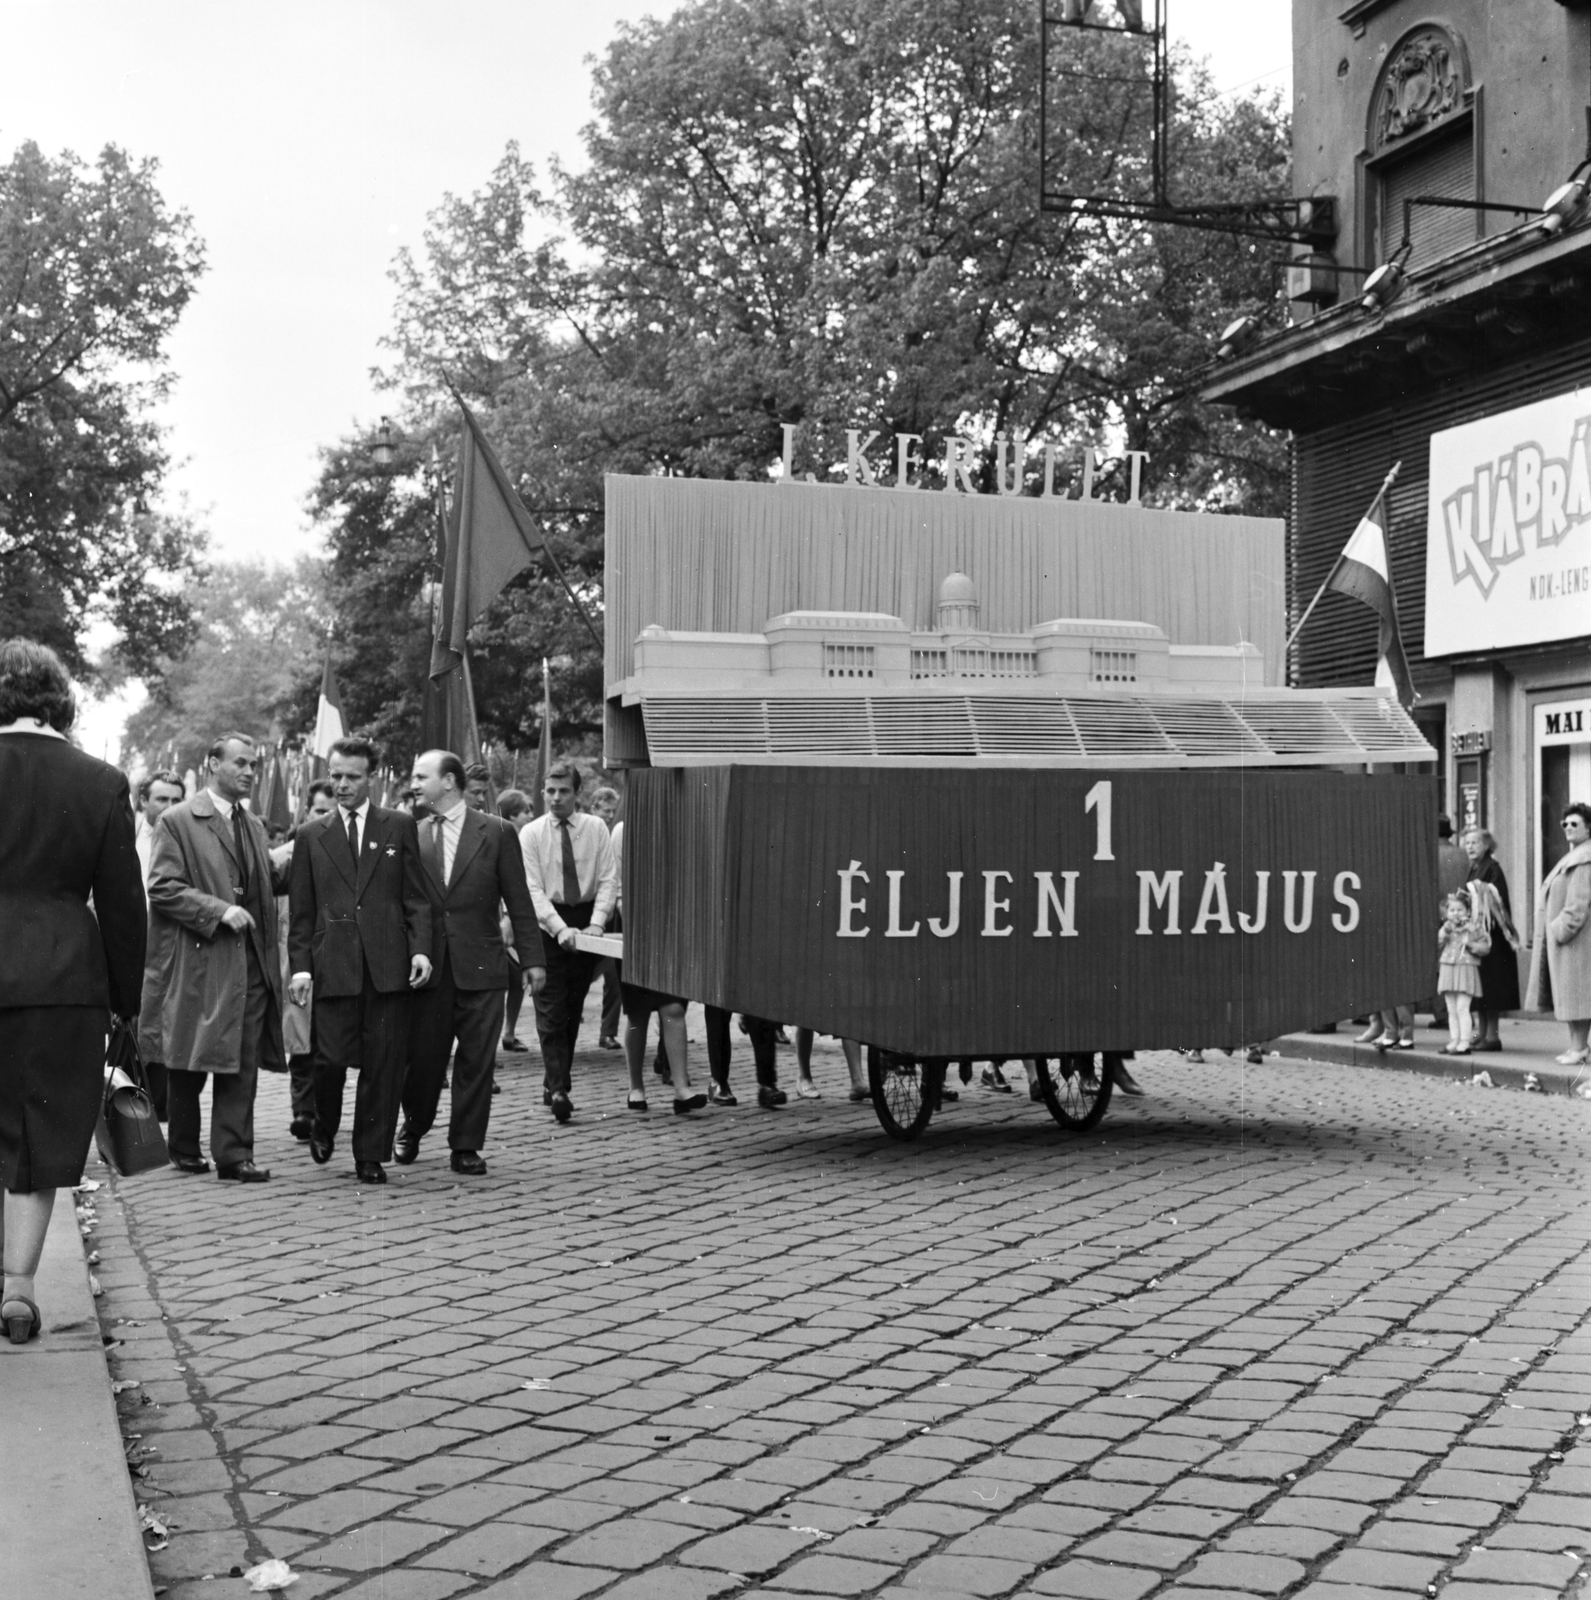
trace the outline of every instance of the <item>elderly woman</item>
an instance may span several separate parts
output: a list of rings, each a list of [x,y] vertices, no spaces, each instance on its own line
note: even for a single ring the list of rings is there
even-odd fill
[[[1591,1057],[1587,1042],[1591,1032],[1591,931],[1586,926],[1591,917],[1591,806],[1577,801],[1567,807],[1560,820],[1569,849],[1543,880],[1536,910],[1528,1004],[1535,1010],[1551,1005],[1557,1018],[1569,1026],[1569,1049],[1555,1059],[1565,1066],[1585,1065]]]
[[[0,1228],[4,1270],[0,1318],[12,1343],[25,1343],[43,1330],[34,1282],[57,1190],[80,1183],[101,1100],[106,1040],[111,1012],[130,1021],[138,1014],[146,935],[144,897],[128,784],[120,771],[73,748],[64,737],[75,715],[67,672],[53,651],[28,639],[0,640],[0,790],[8,798],[0,818],[0,904],[4,905],[5,959],[0,965]]]
[[[1492,940],[1487,954],[1481,958],[1479,970],[1481,997],[1473,1005],[1475,1027],[1471,1047],[1475,1051],[1493,1052],[1502,1049],[1499,1033],[1499,1014],[1519,1009],[1521,1003],[1516,952],[1519,943],[1513,929],[1511,901],[1506,876],[1495,858],[1496,840],[1485,828],[1471,828],[1463,835],[1462,846],[1469,861],[1468,880],[1488,884],[1495,892],[1503,914],[1500,927],[1488,928]]]

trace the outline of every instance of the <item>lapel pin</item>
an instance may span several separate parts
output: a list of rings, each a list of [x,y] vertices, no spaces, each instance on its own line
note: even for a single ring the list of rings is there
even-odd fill
[[[390,857],[396,855],[395,847],[388,846],[385,853]]]

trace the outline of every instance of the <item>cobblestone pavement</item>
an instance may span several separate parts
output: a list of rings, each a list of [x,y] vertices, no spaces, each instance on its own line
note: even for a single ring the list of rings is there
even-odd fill
[[[170,1600],[244,1593],[233,1572],[272,1555],[301,1573],[290,1600],[440,1600],[456,1596],[702,1600],[715,1596],[1069,1596],[1079,1600],[1306,1595],[1313,1600],[1440,1594],[1448,1600],[1525,1600],[1586,1592],[1591,1529],[1591,1104],[1339,1067],[1142,1059],[1148,1101],[1117,1103],[1094,1133],[1070,1137],[1024,1097],[971,1089],[913,1146],[886,1141],[867,1106],[848,1105],[838,1055],[819,1047],[820,1101],[674,1117],[662,1090],[648,1118],[624,1113],[622,1067],[591,1052],[576,1062],[576,1120],[559,1129],[540,1107],[539,1071],[508,1057],[484,1181],[453,1177],[437,1137],[383,1190],[357,1186],[344,1141],[326,1169],[287,1139],[283,1081],[262,1088],[258,1155],[277,1175],[257,1189],[162,1173],[110,1184],[96,1197],[104,1317],[139,1493],[171,1527],[150,1565]]]

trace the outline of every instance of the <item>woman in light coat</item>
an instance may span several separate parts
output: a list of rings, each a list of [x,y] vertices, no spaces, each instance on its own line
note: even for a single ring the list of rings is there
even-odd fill
[[[1577,801],[1566,808],[1561,821],[1569,848],[1544,880],[1537,903],[1528,1005],[1539,1010],[1550,1004],[1556,1017],[1569,1026],[1569,1049],[1555,1059],[1566,1066],[1585,1065],[1591,1058],[1587,1037],[1591,1034],[1591,905],[1591,806]]]

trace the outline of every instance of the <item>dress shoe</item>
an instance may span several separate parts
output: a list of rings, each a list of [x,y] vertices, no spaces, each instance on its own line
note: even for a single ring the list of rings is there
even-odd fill
[[[570,1119],[573,1109],[571,1101],[568,1095],[562,1092],[557,1092],[552,1095],[550,1104],[553,1116],[561,1124],[567,1123]]]
[[[738,1100],[727,1084],[721,1085],[714,1081],[709,1088],[709,1100],[711,1104],[720,1106],[733,1107],[738,1105]]]
[[[171,1156],[171,1166],[177,1170],[190,1175],[198,1175],[208,1173],[211,1169],[211,1164],[201,1157]]]
[[[219,1180],[247,1183],[258,1183],[268,1181],[271,1175],[270,1170],[257,1167],[250,1158],[229,1166],[217,1166],[217,1176]]]
[[[616,1051],[623,1048],[620,1042],[614,1035],[601,1034],[598,1041],[598,1048],[609,1051]]]
[[[289,1132],[291,1137],[300,1142],[308,1142],[312,1136],[313,1125],[309,1118],[294,1118],[290,1123]]]
[[[398,1165],[411,1165],[417,1158],[420,1143],[419,1138],[413,1131],[409,1124],[405,1123],[398,1133],[394,1143],[393,1159]]]
[[[310,1151],[313,1161],[318,1164],[324,1164],[330,1161],[333,1151],[333,1139],[313,1131],[310,1138]]]
[[[356,1162],[356,1176],[359,1183],[374,1184],[386,1184],[388,1180],[381,1164],[376,1162]]]
[[[450,1163],[452,1172],[463,1175],[484,1176],[487,1172],[487,1164],[476,1151],[456,1150],[451,1153]]]
[[[682,1097],[676,1097],[673,1104],[674,1113],[682,1115],[701,1109],[707,1105],[707,1097],[704,1093],[696,1092]]]
[[[784,1091],[775,1086],[765,1086],[759,1086],[758,1093],[758,1103],[761,1108],[774,1109],[787,1105],[788,1097]]]
[[[544,1107],[550,1107],[552,1103],[552,1091],[544,1088],[543,1099]]]
[[[501,1040],[501,1050],[510,1053],[527,1053],[528,1047],[514,1035],[504,1035]]]

